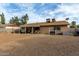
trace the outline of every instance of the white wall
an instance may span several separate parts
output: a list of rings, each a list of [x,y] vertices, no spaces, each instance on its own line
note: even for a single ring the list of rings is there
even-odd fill
[[[20,29],[20,27],[11,27],[10,28],[9,26],[4,28],[8,29]]]

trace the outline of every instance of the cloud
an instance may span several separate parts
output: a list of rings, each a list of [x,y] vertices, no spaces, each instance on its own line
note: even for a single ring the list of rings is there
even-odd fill
[[[31,9],[33,12],[32,7],[34,5],[30,4],[0,4],[0,14],[2,11],[5,15],[6,21],[8,23],[11,17],[15,16],[19,16],[20,17],[25,14],[29,12]]]
[[[78,8],[79,4],[62,4],[60,5],[59,5],[57,9],[54,11],[53,10],[54,13],[52,14],[56,15],[56,18],[64,18],[69,17],[70,18],[69,22],[73,21],[73,20],[77,21],[78,24],[79,20],[78,17],[79,19],[79,6]]]
[[[13,3],[9,4],[11,3],[5,4],[7,3],[3,4],[0,4],[0,11],[4,13],[6,18],[6,22],[8,22],[12,16],[17,16],[21,17],[23,15],[27,13],[29,17],[29,22],[28,20],[29,23],[36,22],[41,22],[45,21],[46,18],[56,18],[58,20],[65,20],[66,17],[69,17],[70,18],[69,22],[70,22],[75,19],[76,19],[75,22],[76,20],[78,24],[79,22],[79,18],[78,20],[79,16],[79,6],[78,8],[79,4],[75,3],[70,3],[66,4],[68,3],[62,3],[64,4],[60,3],[59,4],[53,3],[49,4],[43,3],[32,3],[34,4],[30,3],[17,3],[11,4]]]

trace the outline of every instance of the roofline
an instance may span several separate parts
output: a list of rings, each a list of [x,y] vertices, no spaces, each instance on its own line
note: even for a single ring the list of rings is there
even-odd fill
[[[33,23],[26,24],[24,25],[19,26],[21,27],[30,27],[39,26],[37,27],[42,26],[59,26],[57,25],[61,26],[64,25],[68,25],[70,24],[66,21],[55,21],[58,22],[67,22],[65,23],[59,24],[53,25],[55,24],[49,24],[52,23],[52,22],[45,24],[46,22]]]

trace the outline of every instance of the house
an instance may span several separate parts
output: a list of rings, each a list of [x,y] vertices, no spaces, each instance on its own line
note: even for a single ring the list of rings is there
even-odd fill
[[[7,24],[5,28],[6,32],[15,32],[15,31],[20,29],[20,27],[14,24]]]
[[[6,30],[5,29],[6,25],[4,24],[0,24],[0,32],[5,32]]]
[[[34,23],[33,23],[22,25],[20,27],[22,30],[22,32],[27,33],[35,33],[48,34],[57,34],[62,33],[68,30],[68,25],[70,24],[66,21],[55,21],[55,19],[51,19],[53,20],[51,22],[50,19],[47,19],[46,22]]]
[[[15,31],[16,30],[20,29],[20,27],[14,24],[0,24],[0,32],[9,32],[10,33]]]

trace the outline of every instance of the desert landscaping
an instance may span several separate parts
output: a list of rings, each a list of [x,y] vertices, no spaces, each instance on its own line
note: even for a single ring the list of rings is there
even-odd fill
[[[41,34],[22,34],[8,33],[0,33],[0,55],[3,56],[72,56],[73,54],[73,56],[77,55],[75,56],[79,55],[79,36],[75,36],[61,35],[55,35]]]
[[[79,14],[78,16],[79,12],[79,7],[77,7],[78,3],[77,5],[73,4],[54,3],[44,3],[44,5],[40,3],[21,3],[23,4],[19,3],[3,3],[5,4],[0,4],[0,56],[79,56]],[[75,5],[75,9],[74,7]],[[72,9],[72,13],[71,11]]]

